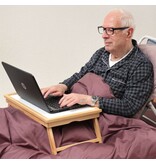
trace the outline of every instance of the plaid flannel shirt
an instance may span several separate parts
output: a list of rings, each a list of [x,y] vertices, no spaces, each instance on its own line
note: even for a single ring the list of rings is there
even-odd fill
[[[153,67],[151,63],[145,56],[138,47],[136,41],[132,40],[134,47],[132,51],[124,58],[120,61],[111,67],[109,65],[109,52],[106,51],[104,47],[96,51],[91,58],[81,69],[79,73],[75,73],[69,78],[61,82],[69,87],[67,88],[70,89],[74,83],[75,83],[88,72],[92,72],[103,77],[104,81],[109,85],[115,97],[110,99],[102,97],[99,98],[99,106],[103,112],[111,114],[119,115],[127,117],[131,117],[135,115],[143,106],[149,98],[153,90],[154,82]]]

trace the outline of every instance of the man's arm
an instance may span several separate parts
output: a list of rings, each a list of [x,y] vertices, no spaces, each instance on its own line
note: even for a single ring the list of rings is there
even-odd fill
[[[122,98],[111,98],[113,99],[100,98],[99,103],[99,107],[104,111],[102,112],[119,115],[127,117],[131,117],[137,113],[143,106],[146,103],[150,96],[153,90],[153,82],[154,84],[153,75],[153,68],[151,63],[143,62],[145,63],[141,63],[130,78],[127,83],[125,92]]]

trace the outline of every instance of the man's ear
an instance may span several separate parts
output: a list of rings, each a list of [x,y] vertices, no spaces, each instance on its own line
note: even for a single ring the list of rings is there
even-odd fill
[[[127,37],[130,38],[132,37],[134,30],[133,28],[129,28],[127,31]]]

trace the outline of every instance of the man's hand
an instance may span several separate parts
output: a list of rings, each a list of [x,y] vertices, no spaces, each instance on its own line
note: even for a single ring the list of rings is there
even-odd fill
[[[91,101],[92,97],[90,95],[86,95],[74,93],[69,93],[71,94],[64,94],[60,101],[59,100],[60,107],[68,106],[69,107],[75,104],[86,105],[92,105],[92,99]]]
[[[45,99],[48,95],[58,96],[62,96],[65,92],[67,90],[67,86],[63,84],[60,84],[52,86],[45,88],[41,89],[41,91]]]

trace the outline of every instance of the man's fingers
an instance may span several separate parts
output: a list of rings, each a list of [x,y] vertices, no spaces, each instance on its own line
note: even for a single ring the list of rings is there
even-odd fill
[[[75,104],[76,104],[76,99],[74,98],[75,97],[69,94],[68,95],[64,94],[64,95],[59,102],[60,106],[61,107],[65,106],[69,106],[69,107]]]

